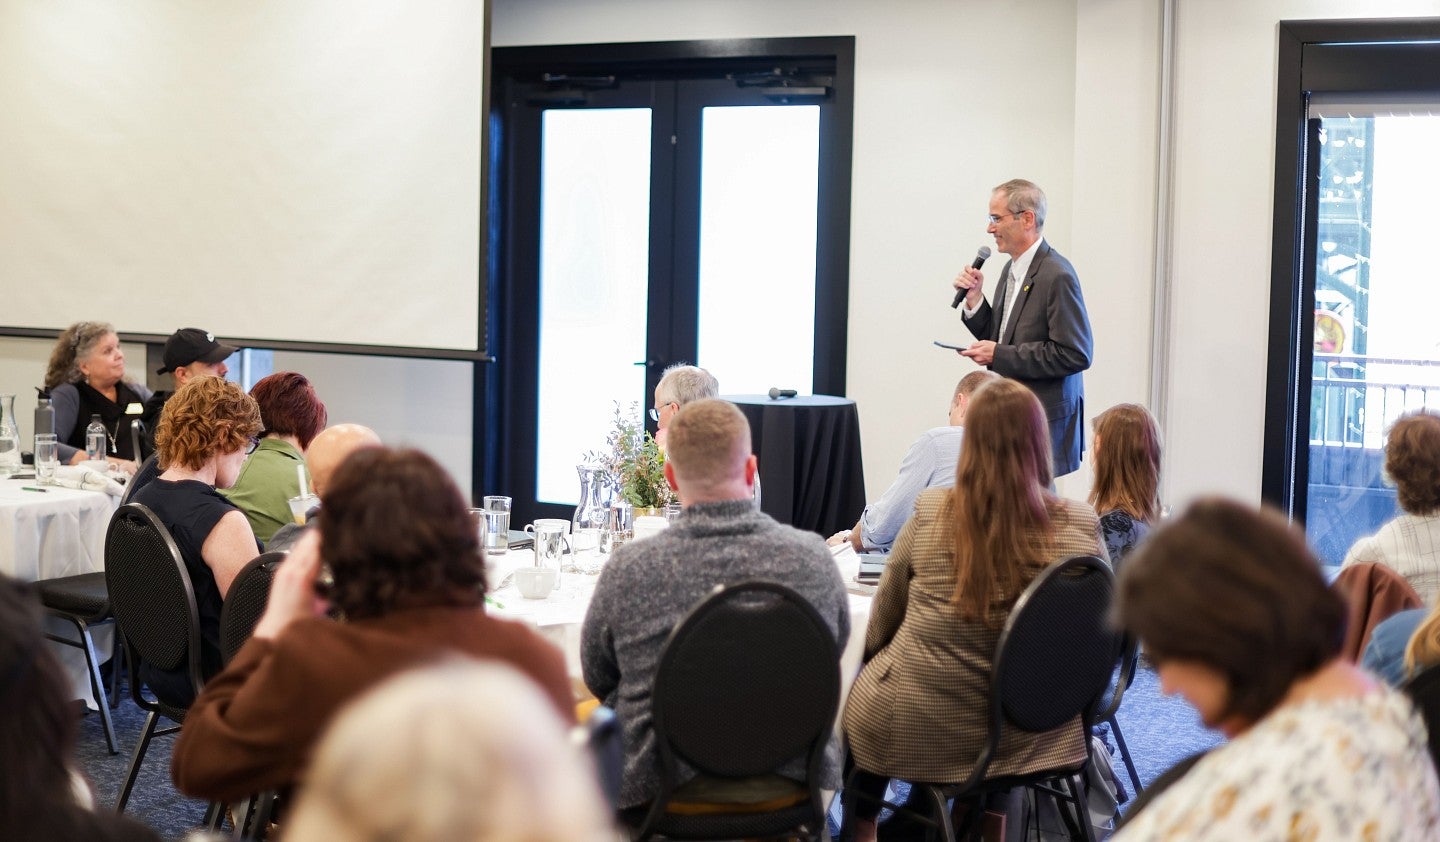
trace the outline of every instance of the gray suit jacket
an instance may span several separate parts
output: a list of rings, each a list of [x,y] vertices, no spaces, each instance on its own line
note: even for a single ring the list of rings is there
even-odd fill
[[[1091,328],[1076,273],[1069,261],[1042,241],[1031,263],[1028,274],[1015,301],[1015,312],[1008,322],[1004,338],[997,335],[1004,315],[984,300],[973,316],[964,319],[966,326],[977,339],[997,342],[990,370],[1025,384],[1037,395],[1045,409],[1050,428],[1055,476],[1062,476],[1077,470],[1084,446],[1084,394],[1082,372],[1091,366],[1093,350]],[[1010,278],[1011,263],[1007,262],[995,291],[995,300],[1004,304]]]

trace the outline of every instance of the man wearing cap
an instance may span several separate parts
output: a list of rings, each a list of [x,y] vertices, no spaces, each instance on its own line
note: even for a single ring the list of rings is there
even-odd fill
[[[225,360],[238,349],[218,342],[211,333],[197,328],[182,328],[171,335],[166,342],[163,354],[163,366],[157,370],[157,374],[173,373],[176,389],[198,376],[213,376],[224,377],[228,372]],[[141,419],[144,425],[147,453],[154,450],[153,436],[164,405],[174,391],[157,391],[146,401]]]

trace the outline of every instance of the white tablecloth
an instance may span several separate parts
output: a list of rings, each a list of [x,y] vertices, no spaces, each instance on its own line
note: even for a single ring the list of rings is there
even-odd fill
[[[0,572],[26,582],[104,570],[104,537],[118,499],[102,492],[72,490],[51,485],[42,492],[23,490],[39,487],[34,479],[23,480],[7,479],[0,482]],[[70,676],[76,698],[84,699],[93,709],[94,703],[83,652],[78,649],[54,643],[52,647]],[[113,626],[103,626],[93,633],[97,653],[104,659],[113,642]],[[74,638],[74,627],[66,622],[50,620],[50,630]]]
[[[581,628],[598,576],[567,572],[561,575],[560,589],[544,600],[525,599],[511,583],[491,593],[494,604],[489,608],[494,615],[527,622],[564,651],[570,678],[581,695],[585,695],[580,659]],[[848,544],[835,552],[835,560],[850,591],[851,631],[841,659],[842,689],[846,691],[859,670],[866,628],[873,599],[868,593],[858,593],[853,580],[860,561]],[[533,550],[518,550],[490,558],[492,583],[498,583],[517,566],[533,564]]]

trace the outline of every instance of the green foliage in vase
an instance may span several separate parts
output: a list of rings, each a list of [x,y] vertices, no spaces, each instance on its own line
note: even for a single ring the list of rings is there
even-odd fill
[[[605,468],[613,486],[622,498],[637,508],[659,508],[675,499],[663,473],[664,453],[644,425],[638,403],[632,402],[624,411],[616,401],[613,424],[606,440],[608,451],[585,453],[586,462]]]

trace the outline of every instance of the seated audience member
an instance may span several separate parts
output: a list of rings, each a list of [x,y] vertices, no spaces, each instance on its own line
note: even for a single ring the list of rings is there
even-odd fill
[[[1174,521],[1158,528],[1127,562],[1119,577],[1115,609],[1116,621],[1138,637],[1156,667],[1163,692],[1185,696],[1208,727],[1222,731],[1230,741],[1211,751],[1114,837],[1119,842],[1173,838],[1227,840],[1358,839],[1415,840],[1440,838],[1440,787],[1428,752],[1426,728],[1407,698],[1340,657],[1347,612],[1342,597],[1329,588],[1300,531],[1276,514],[1221,499],[1200,500]]]
[[[152,395],[146,386],[126,380],[125,359],[118,336],[110,324],[102,322],[79,322],[71,325],[59,335],[49,360],[43,386],[52,403],[60,462],[75,465],[86,459],[86,430],[93,416],[98,414],[106,431],[108,456],[113,467],[133,474],[137,465],[129,429],[130,420],[141,418],[144,401]]]
[[[257,538],[267,543],[276,531],[293,520],[288,500],[300,493],[297,467],[305,464],[307,451],[312,441],[327,421],[326,409],[306,377],[294,372],[280,372],[265,377],[253,386],[250,393],[260,408],[263,429],[259,445],[246,461],[233,486],[222,493],[244,512]]]
[[[657,422],[656,441],[665,448],[668,424],[681,407],[693,401],[717,397],[719,393],[718,380],[705,369],[685,364],[669,366],[664,372],[654,391],[654,405],[650,412],[651,419]]]
[[[157,451],[163,473],[136,491],[131,501],[148,506],[173,536],[183,558],[195,596],[200,621],[202,674],[207,677],[220,670],[219,619],[224,596],[235,576],[261,549],[243,513],[215,490],[233,485],[262,425],[257,405],[238,385],[215,377],[200,377],[181,387],[167,404],[157,431]],[[187,671],[164,672],[142,663],[141,676],[161,700],[180,707],[188,706],[194,695]]]
[[[10,840],[95,840],[99,842],[160,842],[157,834],[108,810],[94,810],[93,794],[73,769],[77,716],[63,672],[42,633],[42,613],[38,601],[21,583],[0,574],[0,828],[0,837]]]
[[[364,447],[378,447],[382,443],[377,434],[369,428],[359,424],[345,423],[328,427],[315,436],[306,452],[306,460],[312,491],[322,502],[331,477],[338,466],[353,452]],[[319,507],[311,511],[306,524],[302,526],[291,522],[280,528],[266,543],[267,550],[288,551],[304,532],[314,525],[314,519]]]
[[[208,683],[189,712],[172,758],[172,776],[180,791],[209,800],[234,801],[251,793],[290,786],[301,778],[321,732],[342,706],[391,675],[450,653],[497,660],[517,668],[541,685],[562,721],[573,722],[573,696],[562,653],[524,624],[489,617],[484,610],[485,575],[478,535],[466,501],[436,461],[418,451],[371,448],[354,452],[331,478],[319,531],[309,531],[295,546],[275,577],[267,607],[253,634],[225,670]],[[343,622],[330,619],[314,588],[323,562],[334,576],[330,602],[344,615]]]
[[[1034,393],[1015,380],[999,379],[984,384],[972,397],[954,487],[924,490],[917,499],[915,515],[902,527],[879,583],[866,635],[864,665],[847,699],[842,720],[857,773],[852,783],[855,793],[880,798],[889,778],[930,782],[960,782],[970,776],[987,734],[990,669],[1001,629],[1020,592],[1049,564],[1078,555],[1105,555],[1096,515],[1087,505],[1051,494],[1051,445],[1045,413]],[[1043,735],[1008,729],[988,772],[992,776],[1017,774],[1083,759],[1087,747],[1074,723]],[[876,840],[879,801],[856,798],[856,840]]]
[[[795,590],[813,606],[834,632],[840,650],[849,636],[849,602],[838,569],[820,537],[780,524],[754,508],[750,497],[757,459],[752,455],[748,421],[734,405],[714,398],[686,404],[669,419],[667,477],[684,507],[684,514],[659,535],[623,545],[614,552],[600,577],[582,627],[581,658],[585,682],[595,696],[614,709],[623,728],[626,751],[620,799],[622,809],[647,805],[657,794],[659,774],[650,723],[651,691],[661,652],[671,629],[717,585],[753,580],[773,581]],[[715,792],[703,788],[707,780],[684,793],[688,801],[720,800]],[[826,787],[838,784],[838,763],[825,770]],[[754,792],[744,801],[765,801],[781,792]],[[797,780],[804,777],[803,762],[786,770]]]
[[[1095,417],[1092,447],[1094,474],[1090,502],[1099,516],[1103,535],[1112,564],[1117,571],[1122,561],[1146,535],[1160,516],[1159,485],[1161,465],[1161,445],[1158,425],[1147,409],[1137,404],[1118,404]]]
[[[390,842],[397,839],[407,842],[597,842],[616,839],[588,757],[570,742],[565,724],[547,703],[547,697],[527,678],[503,665],[456,659],[392,678],[344,708],[322,738],[294,810],[284,823],[288,842]]]
[[[981,385],[1000,376],[989,371],[979,370],[967,374],[956,386],[949,409],[949,425],[931,428],[912,444],[901,463],[897,477],[877,502],[866,507],[853,529],[833,535],[827,543],[835,547],[848,539],[858,553],[868,548],[889,550],[904,523],[913,514],[915,498],[926,488],[952,487],[964,432],[963,427],[970,397]]]
[[[196,328],[181,328],[167,338],[162,355],[163,366],[155,371],[158,375],[172,374],[176,390],[200,375],[225,378],[229,369],[224,361],[239,349],[218,342],[209,332]],[[161,410],[175,391],[158,390],[146,400],[141,418],[145,426],[147,436],[152,448]]]
[[[1360,665],[1374,673],[1392,687],[1401,686],[1418,670],[1440,661],[1440,625],[1436,624],[1433,612],[1422,607],[1399,612],[1386,619],[1375,627],[1364,650]],[[1426,627],[1429,641],[1421,646],[1421,650],[1428,650],[1428,658],[1421,652],[1412,652],[1412,642],[1423,623]],[[1432,619],[1426,624],[1427,617]]]
[[[1398,503],[1404,514],[1386,523],[1376,534],[1358,540],[1346,555],[1341,567],[1367,561],[1385,564],[1405,577],[1426,605],[1434,607],[1440,599],[1440,414],[1425,409],[1403,416],[1392,425],[1386,444],[1384,469],[1396,484]]]

